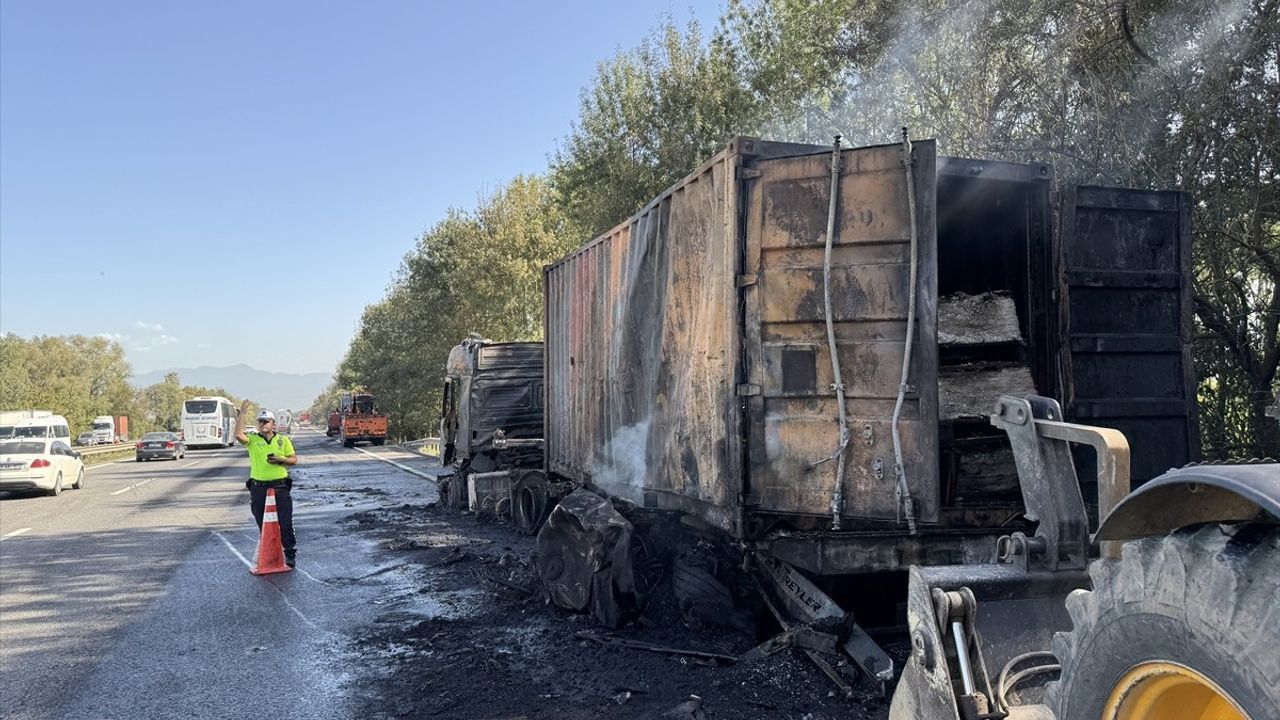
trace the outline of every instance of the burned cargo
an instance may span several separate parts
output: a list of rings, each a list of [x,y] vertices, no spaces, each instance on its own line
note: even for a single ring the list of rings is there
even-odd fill
[[[1138,482],[1197,455],[1185,288],[1189,235],[1187,202],[1181,193],[1092,187],[1062,189],[1060,229],[1053,228],[1051,167],[939,157],[932,141],[841,150],[740,138],[628,220],[545,270],[547,472],[640,507],[681,511],[745,544],[818,575],[838,575],[989,558],[999,528],[1022,515],[1008,443],[986,419],[1001,393],[1037,393],[1061,399],[1068,417],[1123,430],[1135,445],[1134,476]]]

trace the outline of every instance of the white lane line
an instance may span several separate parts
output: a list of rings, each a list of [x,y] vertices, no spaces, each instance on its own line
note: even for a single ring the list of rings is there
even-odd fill
[[[195,460],[179,467],[183,469],[191,467],[199,463],[201,461],[199,460]]]
[[[21,528],[8,533],[0,537],[0,539],[7,539],[19,536],[34,529],[30,527]]]
[[[333,585],[325,581],[315,577],[308,573],[299,566],[295,566],[294,571],[298,572],[309,579],[326,586],[330,587],[334,587]],[[252,543],[256,543],[260,540],[245,532],[238,533]]]
[[[272,587],[280,594],[281,598],[290,609],[304,622],[311,627],[320,630],[324,630],[317,625],[303,614],[297,607],[293,605],[283,591],[272,582]],[[252,570],[252,565],[248,559],[235,548],[233,544],[229,541],[220,533],[216,531],[212,531],[228,548],[243,563]]]
[[[437,478],[409,467],[405,465],[386,458],[354,445],[353,449],[405,471],[417,476],[435,482]]]
[[[248,568],[252,569],[252,565],[250,561],[234,547],[235,546],[220,533],[213,530],[213,534],[219,538],[235,556],[241,560]]]
[[[137,488],[150,483],[153,479],[147,479],[139,482],[116,491],[111,492],[110,495],[114,496]]]

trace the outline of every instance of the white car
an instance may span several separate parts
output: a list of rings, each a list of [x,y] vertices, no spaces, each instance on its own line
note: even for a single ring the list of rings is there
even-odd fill
[[[55,438],[17,438],[0,441],[0,490],[41,490],[50,495],[58,496],[67,485],[77,490],[83,488],[85,468],[80,456],[63,440]]]

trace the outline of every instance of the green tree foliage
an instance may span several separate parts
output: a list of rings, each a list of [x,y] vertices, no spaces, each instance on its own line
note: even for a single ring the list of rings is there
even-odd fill
[[[7,334],[0,337],[0,409],[18,410],[33,409],[47,410],[66,417],[74,434],[88,430],[93,418],[100,415],[125,416],[130,417],[130,434],[136,436],[150,430],[180,430],[183,400],[202,395],[222,395],[234,400],[234,396],[219,388],[182,386],[177,373],[168,373],[162,382],[138,390],[128,383],[132,370],[119,343],[98,337],[72,336],[57,337],[43,336],[29,339]]]
[[[622,52],[599,65],[594,81],[580,96],[580,118],[554,158],[550,177],[569,217],[591,235],[599,234],[628,217],[677,179],[723,146],[728,138],[750,127],[759,112],[759,97],[745,83],[739,67],[745,60],[736,46],[719,33],[706,42],[697,23],[691,21],[683,31],[669,19],[634,50]]]
[[[7,409],[43,409],[65,416],[73,430],[87,430],[93,417],[108,414],[127,414],[134,406],[134,393],[127,380],[131,370],[118,343],[97,337],[75,336],[60,337],[44,336],[28,339],[6,334],[0,341],[0,393],[0,407]]]
[[[138,390],[138,400],[136,404],[139,410],[139,420],[145,430],[164,430],[174,432],[181,430],[181,419],[185,401],[193,397],[208,396],[226,396],[234,405],[239,406],[239,401],[235,396],[224,389],[182,385],[179,374],[175,372],[168,372],[161,381]],[[131,428],[133,434],[138,434],[138,430]]]
[[[452,211],[408,255],[386,300],[369,308],[329,393],[362,382],[400,416],[404,435],[431,431],[442,364],[448,348],[471,330],[504,340],[537,337],[539,265],[624,220],[739,134],[826,144],[838,133],[858,145],[896,141],[903,125],[916,137],[935,137],[943,154],[1054,164],[1060,182],[1185,189],[1195,198],[1194,289],[1203,435],[1208,455],[1280,453],[1280,430],[1261,413],[1276,391],[1280,310],[1280,0],[834,0],[729,0],[717,29],[705,38],[696,22],[680,27],[669,19],[636,46],[604,61],[580,97],[579,118],[550,161],[549,180],[519,179],[472,212]]]
[[[420,437],[435,433],[445,360],[450,349],[472,331],[498,341],[537,340],[542,334],[541,289],[542,268],[582,242],[584,236],[565,219],[547,182],[540,177],[517,177],[497,192],[482,199],[474,211],[451,210],[446,218],[422,235],[413,250],[406,255],[386,297],[365,309],[357,332],[329,388],[312,405],[311,411],[321,418],[336,406],[337,395],[357,389],[374,393],[379,410],[390,414],[391,435],[401,438]]]

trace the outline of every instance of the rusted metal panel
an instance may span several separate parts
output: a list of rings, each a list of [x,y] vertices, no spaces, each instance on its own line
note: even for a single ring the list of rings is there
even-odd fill
[[[661,196],[638,215],[546,269],[547,302],[548,466],[551,471],[591,484],[614,496],[640,504],[692,508],[705,519],[728,530],[737,500],[738,472],[732,460],[738,451],[735,379],[739,345],[736,309],[738,251],[732,216],[736,210],[735,153],[732,146]]]
[[[638,504],[683,510],[743,537],[748,531],[744,509],[772,514],[829,517],[835,463],[812,464],[836,452],[838,415],[825,333],[822,274],[831,156],[816,146],[775,145],[741,137],[634,217],[546,269],[547,433],[548,469]],[[890,421],[900,379],[909,291],[910,224],[901,146],[845,150],[832,278],[840,358],[849,392],[845,408],[856,436],[846,452],[846,516],[881,521],[898,515]],[[938,519],[935,228],[933,222],[934,146],[927,141],[915,144],[918,241],[917,338],[901,427],[909,484],[920,521]]]
[[[819,516],[828,514],[836,476],[835,462],[819,462],[834,455],[839,443],[838,412],[830,353],[826,339],[823,275],[827,206],[830,193],[830,155],[809,155],[760,161],[748,204],[746,239],[747,266],[758,279],[748,305],[759,314],[747,321],[759,323],[758,344],[747,349],[756,359],[752,381],[761,387],[763,418],[751,450],[751,489],[758,511]],[[900,381],[908,310],[911,228],[900,145],[844,150],[831,274],[833,315],[846,396],[846,411],[853,438],[845,452],[845,515],[851,518],[898,519],[891,420]],[[911,386],[900,424],[907,478],[920,520],[936,521],[938,510],[936,397],[937,388],[933,206],[934,149],[931,142],[916,143],[918,262],[916,341],[912,359]]]
[[[1058,254],[1062,286],[1060,359],[1064,381],[1064,407],[1068,419],[1122,430],[1133,448],[1132,473],[1136,484],[1199,457],[1193,369],[1191,362],[1190,243],[1190,199],[1185,193],[1082,186],[1065,189]]]

